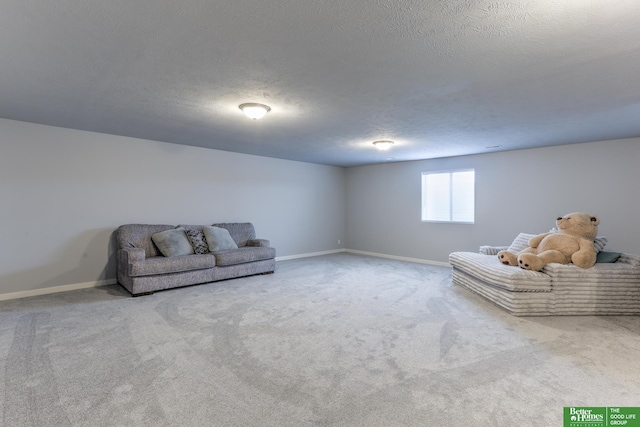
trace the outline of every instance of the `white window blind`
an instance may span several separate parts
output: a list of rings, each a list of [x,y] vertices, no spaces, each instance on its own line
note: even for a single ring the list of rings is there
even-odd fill
[[[422,221],[474,223],[475,215],[475,170],[462,170],[461,171],[427,172],[422,172]]]

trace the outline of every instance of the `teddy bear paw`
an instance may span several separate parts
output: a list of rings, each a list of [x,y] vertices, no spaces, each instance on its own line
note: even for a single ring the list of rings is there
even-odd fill
[[[544,265],[544,263],[537,255],[533,254],[526,253],[518,256],[517,262],[520,268],[527,270],[537,271],[541,270]]]
[[[517,265],[517,257],[513,254],[509,252],[505,251],[501,251],[497,254],[500,262],[504,264],[504,265],[515,266]]]

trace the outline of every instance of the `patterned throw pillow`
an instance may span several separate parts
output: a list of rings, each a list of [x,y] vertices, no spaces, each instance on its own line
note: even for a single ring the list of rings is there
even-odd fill
[[[185,231],[188,238],[194,250],[195,254],[205,254],[209,253],[208,243],[207,242],[203,232],[201,230],[187,229]]]

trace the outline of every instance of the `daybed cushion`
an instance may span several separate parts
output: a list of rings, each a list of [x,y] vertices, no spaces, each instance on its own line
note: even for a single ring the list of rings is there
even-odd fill
[[[597,236],[594,240],[594,247],[597,253],[602,251],[608,241],[607,237],[603,236]]]
[[[637,265],[634,265],[635,257],[623,254],[616,263],[599,263],[587,269],[581,268],[571,264],[566,265],[554,263],[547,264],[542,271],[551,277],[553,282],[554,310],[555,314],[579,313],[592,314],[640,314],[640,270]]]
[[[481,295],[517,316],[562,315],[620,315],[640,313],[640,256],[622,253],[615,263],[599,263],[588,269],[581,268],[571,264],[548,263],[540,273],[502,265],[494,255],[487,255],[464,252],[455,252],[450,255],[450,262],[453,267],[453,282],[469,289]],[[526,285],[517,281],[534,281],[539,275],[548,277],[551,285],[548,291],[544,291],[545,286]]]
[[[507,290],[514,292],[547,292],[551,291],[551,279],[548,275],[541,272],[526,270],[519,268],[502,264],[497,257],[468,252],[455,252],[450,255],[449,263],[455,268],[459,269],[490,286]]]
[[[242,247],[236,249],[224,251],[216,252],[214,254],[216,258],[216,266],[226,266],[233,265],[255,261],[275,258],[275,248],[267,247]]]
[[[184,229],[180,228],[168,230],[155,233],[151,236],[151,238],[160,251],[165,257],[169,257],[194,254],[194,250],[186,234]]]
[[[167,257],[153,257],[140,261],[132,262],[129,266],[129,276],[134,277],[154,275],[181,272],[209,268],[216,266],[216,260],[214,256],[210,254],[205,255],[191,255]]]
[[[214,252],[227,250],[234,249],[238,249],[238,246],[231,236],[228,230],[223,228],[211,226],[204,226],[203,230],[210,252]]]
[[[524,233],[519,233],[511,244],[506,251],[516,254],[530,246],[528,243],[531,238],[535,236],[534,234]]]
[[[489,285],[480,281],[473,277],[458,269],[453,269],[453,282],[458,285],[462,286],[480,295],[517,316],[530,315],[545,315],[549,314],[550,310],[549,306],[552,298],[553,292],[514,292]]]

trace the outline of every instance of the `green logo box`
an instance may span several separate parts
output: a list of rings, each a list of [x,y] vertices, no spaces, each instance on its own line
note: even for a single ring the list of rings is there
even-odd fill
[[[640,427],[640,407],[564,407],[563,427],[616,427],[620,426],[629,427]]]

